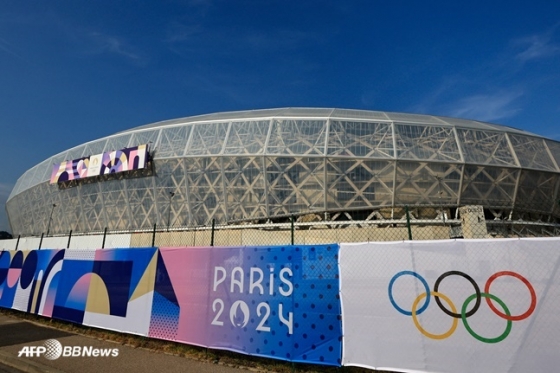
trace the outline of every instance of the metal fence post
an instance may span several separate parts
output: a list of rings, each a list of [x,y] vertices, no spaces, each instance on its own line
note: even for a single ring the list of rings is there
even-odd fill
[[[152,242],[152,247],[155,247],[156,233],[156,225],[155,223],[153,227]]]
[[[211,239],[210,246],[214,246],[214,242],[215,228],[215,219],[212,219],[211,235]]]
[[[70,247],[70,244],[73,230],[72,232],[72,229],[69,233],[69,235],[67,245],[67,249],[71,248]]]
[[[295,244],[294,225],[294,215],[292,215],[290,221],[291,219],[291,245],[293,245]]]
[[[406,217],[408,233],[409,240],[412,240],[412,234],[410,220],[410,216],[408,206],[406,205],[405,207]]]
[[[105,227],[104,230],[102,245],[102,247],[100,248],[104,249],[106,240],[107,231],[107,227]]]

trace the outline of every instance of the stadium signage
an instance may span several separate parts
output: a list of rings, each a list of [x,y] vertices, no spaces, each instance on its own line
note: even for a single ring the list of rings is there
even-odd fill
[[[50,180],[51,184],[64,182],[92,177],[141,169],[146,167],[148,156],[148,145],[144,144],[133,147],[94,155],[78,159],[65,161],[59,164],[54,164]]]

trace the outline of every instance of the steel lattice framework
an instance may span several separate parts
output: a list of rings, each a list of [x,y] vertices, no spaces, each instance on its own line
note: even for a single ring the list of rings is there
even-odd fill
[[[556,223],[560,217],[559,197],[560,181],[560,143],[528,132],[489,123],[433,116],[337,109],[285,108],[212,114],[149,124],[81,145],[51,157],[26,172],[18,181],[7,202],[7,211],[14,234],[31,235],[48,231],[56,233],[101,231],[105,228],[116,230],[149,229],[155,225],[189,226],[209,224],[213,219],[220,223],[273,220],[292,215],[313,215],[322,219],[383,219],[405,205],[414,207],[416,215],[424,207],[434,207],[452,214],[458,206],[481,205],[497,219],[521,219]],[[151,172],[133,175],[121,175],[108,180],[86,180],[70,187],[51,185],[49,180],[53,164],[64,161],[149,142],[153,157]]]

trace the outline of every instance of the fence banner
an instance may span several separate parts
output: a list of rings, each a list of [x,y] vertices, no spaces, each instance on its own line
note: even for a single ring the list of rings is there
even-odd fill
[[[110,249],[90,251],[66,251],[60,274],[51,317],[85,325],[134,334],[147,335],[151,316],[151,309],[157,258],[157,248],[130,248],[128,249]]]
[[[560,238],[545,239],[522,239],[434,241],[383,243],[341,244],[340,258],[344,340],[343,364],[404,372],[501,372],[556,371],[560,365],[559,343],[560,327]]]
[[[293,246],[177,248],[137,248],[94,250],[41,250],[0,252],[0,307],[10,308],[85,325],[157,338],[291,361],[331,365],[341,365],[342,336],[339,292],[338,245]]]
[[[154,301],[149,336],[153,337],[291,361],[333,365],[340,365],[341,355],[341,322],[339,294],[338,245],[317,245],[313,246],[294,246],[223,248],[160,248],[154,290]]]

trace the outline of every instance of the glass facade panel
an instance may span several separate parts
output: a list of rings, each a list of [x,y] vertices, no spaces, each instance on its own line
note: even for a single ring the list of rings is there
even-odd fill
[[[519,169],[466,165],[463,178],[463,183],[461,197],[461,205],[471,205],[482,204],[486,206],[499,207],[512,207],[514,202],[516,186],[519,173]]]
[[[557,169],[559,172],[560,170],[560,142],[553,141],[549,140],[546,140],[545,142],[556,163]]]
[[[460,180],[462,171],[462,165],[430,163],[424,162],[407,162],[401,161],[397,162],[395,196],[395,204],[400,205],[431,205],[435,206],[444,205],[456,205],[458,201]]]
[[[131,221],[131,225],[137,228],[148,228],[153,227],[154,224],[161,224],[158,220],[158,215],[156,212],[155,199],[153,183],[153,178],[146,179],[136,179],[134,182],[134,188],[128,188],[128,200],[130,211]]]
[[[253,121],[249,122],[233,122],[230,131],[224,154],[239,154],[244,155],[259,154],[263,154],[266,140],[270,126],[270,121]]]
[[[512,146],[522,167],[551,171],[557,171],[556,167],[548,152],[548,150],[543,139],[509,134]]]
[[[223,162],[224,170],[227,213],[228,220],[239,220],[251,218],[257,219],[267,217],[266,204],[266,195],[265,176],[263,170],[263,157],[224,157]]]
[[[170,159],[161,161],[156,164],[158,170],[157,177],[154,178],[156,194],[156,206],[158,214],[158,224],[168,226],[188,224],[189,218],[186,192],[187,188],[183,159]]]
[[[351,122],[346,122],[334,120],[330,123],[328,142],[328,154],[335,156],[361,157],[378,158],[394,158],[394,148],[391,124],[387,123]]]
[[[327,209],[340,210],[356,208],[361,209],[371,207],[391,206],[393,198],[393,186],[395,167],[395,161],[382,161],[343,159],[331,159],[327,161]]]
[[[320,158],[276,157],[267,157],[265,161],[268,193],[267,198],[270,216],[288,215],[298,212],[306,212],[320,210],[324,210],[324,159]]]
[[[186,126],[182,126],[180,127],[162,128],[159,142],[156,147],[154,153],[157,153],[153,156],[160,158],[175,157],[183,155],[190,131],[191,128]]]
[[[395,124],[395,132],[397,148],[397,159],[423,160],[457,162],[462,160],[454,133],[453,128],[449,127],[442,127],[413,125]]]
[[[216,155],[221,153],[225,142],[229,123],[225,122],[221,123],[207,123],[195,125],[193,129],[192,139],[189,143],[186,153],[188,155]]]
[[[554,201],[549,198],[557,193],[558,174],[548,173],[522,169],[516,198],[515,208],[521,209],[527,211],[532,211],[546,213],[551,213],[554,208]]]
[[[475,130],[457,129],[457,132],[463,151],[464,158],[466,163],[471,163],[506,166],[517,166],[515,159],[505,133]]]
[[[267,154],[305,155],[320,155],[324,154],[326,134],[326,121],[314,120],[274,120],[267,149]]]
[[[126,134],[124,135],[116,136],[108,138],[105,148],[103,152],[108,152],[112,151],[119,150],[126,148],[129,146],[129,142],[132,135],[130,134]],[[73,157],[70,159],[74,159]]]
[[[106,148],[105,145],[107,143],[107,139],[102,139],[88,143],[83,146],[82,151],[81,157],[86,157],[93,155],[100,154],[104,152]],[[65,153],[62,157],[56,159],[57,155],[53,160],[53,163],[58,163],[67,160]]]
[[[187,186],[189,193],[189,207],[193,225],[202,225],[209,224],[214,219],[219,222],[224,222],[226,211],[224,203],[224,197],[222,175],[221,157],[202,157],[189,159],[186,163],[186,174]]]
[[[158,139],[160,130],[148,130],[150,131],[145,131],[133,133],[130,140],[129,145],[131,147],[144,144],[148,144],[149,151],[156,148],[158,144]]]

